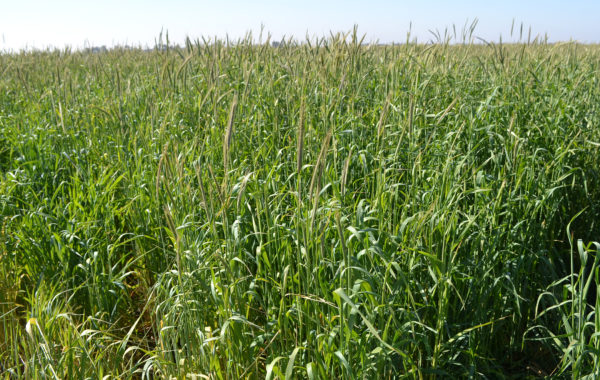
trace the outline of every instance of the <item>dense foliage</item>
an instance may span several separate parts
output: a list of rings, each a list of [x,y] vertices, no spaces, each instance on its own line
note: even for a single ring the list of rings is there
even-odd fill
[[[261,378],[380,378],[593,376],[600,364],[600,327],[597,253],[600,230],[600,48],[575,44],[447,44],[384,46],[364,45],[354,36],[279,45],[209,41],[151,50],[115,49],[105,52],[46,51],[0,54],[0,374],[9,378],[192,377],[218,379]]]

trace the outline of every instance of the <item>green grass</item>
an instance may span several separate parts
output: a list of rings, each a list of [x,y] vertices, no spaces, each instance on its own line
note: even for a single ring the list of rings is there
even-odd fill
[[[54,51],[0,54],[0,376],[7,378],[310,378],[517,378],[547,376],[581,378],[598,376],[600,355],[599,272],[600,201],[600,48],[594,45],[533,43],[510,45],[449,44],[384,46],[362,45],[357,34],[301,43],[290,41],[277,48],[240,41],[189,42],[183,47],[150,51],[117,49],[102,53]]]

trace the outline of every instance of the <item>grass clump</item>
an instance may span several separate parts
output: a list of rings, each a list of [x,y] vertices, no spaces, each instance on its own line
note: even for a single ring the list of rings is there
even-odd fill
[[[0,371],[6,377],[52,378],[160,378],[195,376],[202,378],[385,378],[595,376],[598,366],[597,253],[600,213],[600,87],[598,83],[600,50],[594,45],[533,43],[512,45],[445,44],[386,46],[365,45],[355,36],[337,36],[303,43],[289,41],[279,45],[207,41],[151,51],[116,49],[101,53],[50,51],[0,55],[4,74],[0,79]]]

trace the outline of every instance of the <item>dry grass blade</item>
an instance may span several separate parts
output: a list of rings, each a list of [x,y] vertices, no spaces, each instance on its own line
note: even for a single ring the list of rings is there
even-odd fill
[[[351,148],[345,161],[344,164],[341,176],[341,178],[340,190],[342,197],[345,193],[347,181],[347,177],[350,163],[353,151],[353,148]]]
[[[382,136],[385,128],[384,125],[385,120],[387,116],[392,96],[392,92],[390,91],[387,97],[377,125],[377,135],[380,140]]]
[[[413,135],[413,121],[414,103],[413,105],[414,99],[414,97],[411,93],[409,101],[409,108],[408,125],[409,135],[412,139]]]
[[[59,113],[60,123],[63,133],[66,134],[66,129],[63,116],[62,106],[60,100],[58,103]]]
[[[454,99],[447,108],[443,111],[442,115],[438,118],[437,123],[439,124],[447,115],[452,109],[457,102],[459,98],[458,97]]]
[[[314,190],[316,185],[318,188],[318,183],[320,182],[320,178],[324,164],[325,157],[329,148],[330,143],[332,136],[332,131],[330,130],[327,134],[322,144],[322,146],[314,168],[313,173],[311,180],[309,194],[309,198],[312,199]]]
[[[301,102],[299,120],[297,135],[297,173],[299,177],[302,167],[303,160],[304,140],[304,134],[305,112],[305,101],[304,96]]]
[[[234,131],[234,121],[238,100],[238,96],[239,95],[235,94],[232,102],[229,114],[227,126],[223,143],[223,156],[225,176],[226,176],[229,168],[230,152],[231,142],[233,137]]]
[[[168,142],[164,145],[162,153],[160,157],[157,169],[157,172],[155,184],[155,195],[157,200],[159,199],[160,189],[160,184],[162,176],[161,172],[164,161],[166,158],[167,151],[169,143]]]

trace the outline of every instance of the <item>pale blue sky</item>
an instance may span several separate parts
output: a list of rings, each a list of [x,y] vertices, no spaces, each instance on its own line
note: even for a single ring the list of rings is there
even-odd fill
[[[167,30],[173,43],[182,43],[185,37],[216,36],[223,37],[227,34],[235,39],[251,30],[257,36],[262,23],[276,40],[283,35],[304,39],[307,33],[312,36],[328,35],[330,31],[348,31],[357,23],[360,34],[367,34],[367,41],[392,42],[404,42],[412,21],[412,34],[420,42],[426,42],[433,38],[429,30],[451,29],[453,24],[460,30],[466,21],[479,20],[474,34],[487,40],[510,40],[511,25],[514,19],[517,38],[520,24],[524,24],[525,36],[530,26],[534,36],[548,34],[549,41],[577,40],[583,42],[600,42],[600,0],[544,1],[533,0],[479,1],[392,1],[380,0],[360,1],[318,0],[290,1],[282,0],[248,1],[234,0],[224,1],[172,0],[168,1],[146,0],[110,0],[96,1],[74,0],[0,0],[0,50],[16,50],[28,47],[44,48],[49,46],[62,48],[66,45],[74,47],[123,44],[152,46],[161,29]]]

